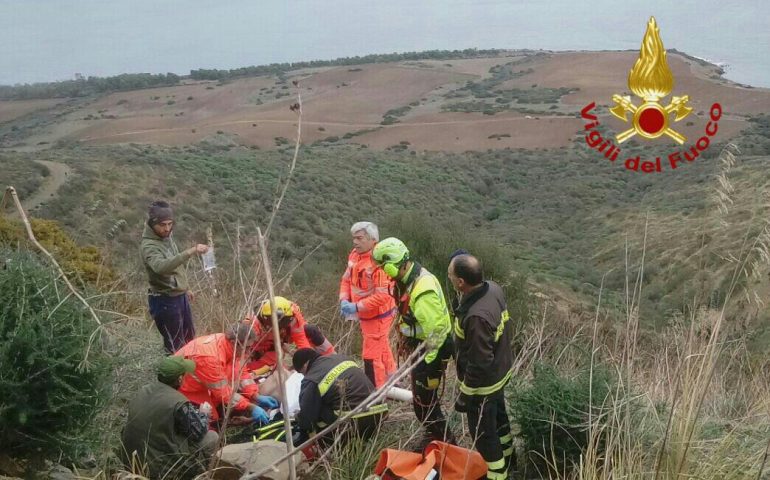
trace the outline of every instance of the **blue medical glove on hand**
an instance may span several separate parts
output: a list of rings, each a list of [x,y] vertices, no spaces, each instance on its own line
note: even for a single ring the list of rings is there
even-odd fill
[[[262,425],[269,423],[269,418],[265,410],[260,407],[255,405],[251,412],[251,417],[255,424]]]
[[[340,305],[342,315],[346,316],[356,314],[357,310],[356,304],[345,300],[343,300]]]
[[[275,409],[279,407],[279,402],[274,397],[265,395],[258,395],[256,400],[258,405],[261,407],[269,409]]]

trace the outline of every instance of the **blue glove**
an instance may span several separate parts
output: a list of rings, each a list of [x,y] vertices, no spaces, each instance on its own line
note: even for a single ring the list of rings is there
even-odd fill
[[[354,314],[358,311],[357,310],[356,304],[345,300],[343,300],[340,305],[341,307],[341,311],[342,315],[346,316]]]
[[[255,424],[262,425],[269,423],[269,418],[265,410],[258,406],[254,406],[251,415],[253,420]]]
[[[279,407],[279,402],[274,397],[265,395],[258,395],[256,400],[258,405],[261,407],[269,409],[275,409]]]

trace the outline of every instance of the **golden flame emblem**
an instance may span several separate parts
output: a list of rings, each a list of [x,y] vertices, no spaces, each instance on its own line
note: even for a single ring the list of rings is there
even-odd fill
[[[655,19],[651,16],[642,43],[639,57],[628,74],[628,87],[637,96],[645,101],[638,107],[632,102],[630,96],[612,95],[615,106],[610,109],[611,114],[628,123],[627,113],[632,113],[632,127],[616,136],[618,143],[622,143],[637,134],[645,138],[652,139],[665,135],[682,145],[687,139],[669,126],[669,115],[675,112],[675,123],[691,114],[692,108],[687,106],[688,96],[674,96],[668,106],[661,105],[658,101],[672,92],[674,84],[674,79],[667,62],[666,54]]]

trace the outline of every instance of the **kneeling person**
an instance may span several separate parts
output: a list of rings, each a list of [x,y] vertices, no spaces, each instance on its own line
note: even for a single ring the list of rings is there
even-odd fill
[[[337,354],[322,356],[315,350],[308,348],[298,349],[293,356],[293,365],[295,370],[304,375],[300,392],[300,410],[297,416],[297,424],[302,433],[297,441],[303,441],[309,433],[318,431],[331,424],[340,416],[360,405],[376,389],[363,371],[348,357]],[[357,435],[364,439],[369,439],[376,430],[387,412],[386,404],[372,406],[353,417]]]
[[[190,342],[177,352],[176,356],[192,359],[196,365],[195,371],[184,376],[180,390],[189,400],[198,405],[208,402],[216,409],[212,411],[212,421],[220,420],[217,410],[224,412],[231,406],[233,410],[249,414],[256,423],[268,424],[269,418],[265,409],[278,408],[278,402],[274,398],[259,394],[258,387],[245,367],[245,363],[256,339],[256,334],[247,324],[235,324],[228,332],[199,337]]]
[[[195,362],[176,356],[170,356],[163,359],[157,369],[157,381],[143,387],[129,405],[127,423],[122,433],[123,450],[122,454],[123,462],[129,470],[134,462],[146,469],[151,478],[192,478],[205,470],[207,459],[215,450],[218,444],[218,434],[208,429],[208,414],[202,413],[183,395],[178,391],[182,376],[195,371]]]
[[[252,360],[247,365],[248,370],[261,374],[275,368],[277,361],[274,344],[274,337],[272,331],[272,308],[269,300],[264,300],[255,310],[256,319],[252,316],[247,316],[244,323],[253,324],[259,338],[254,345],[251,356]],[[276,315],[279,323],[279,335],[283,344],[293,345],[298,349],[303,348],[309,348],[313,346],[306,336],[306,322],[298,305],[283,297],[275,296]]]

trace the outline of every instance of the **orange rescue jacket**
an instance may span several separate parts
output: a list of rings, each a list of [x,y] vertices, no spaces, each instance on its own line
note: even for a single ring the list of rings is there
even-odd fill
[[[360,254],[353,249],[349,255],[347,266],[340,283],[339,294],[339,301],[345,300],[355,303],[357,307],[359,319],[363,321],[380,319],[391,317],[395,314],[395,302],[390,292],[392,281],[374,262],[371,256],[371,251]]]
[[[295,345],[297,349],[313,347],[305,334],[305,328],[306,322],[300,308],[296,303],[292,303],[292,312],[293,318],[289,324],[288,335],[286,330],[282,329],[281,334],[281,340],[285,343],[291,343]],[[255,361],[269,352],[274,351],[274,344],[272,332],[266,331],[262,328],[258,320],[254,320],[253,324],[259,335],[260,340],[253,346],[252,357]],[[247,318],[248,322],[253,319]]]
[[[231,402],[235,410],[244,410],[248,408],[251,399],[255,399],[258,394],[258,387],[252,378],[249,372],[244,366],[249,357],[244,355],[243,363],[234,358],[234,346],[222,332],[193,339],[175,354],[195,361],[196,368],[194,373],[184,375],[179,391],[194,403],[199,404],[209,400],[214,407],[221,405],[226,408]],[[237,384],[238,388],[233,388],[233,384]]]

